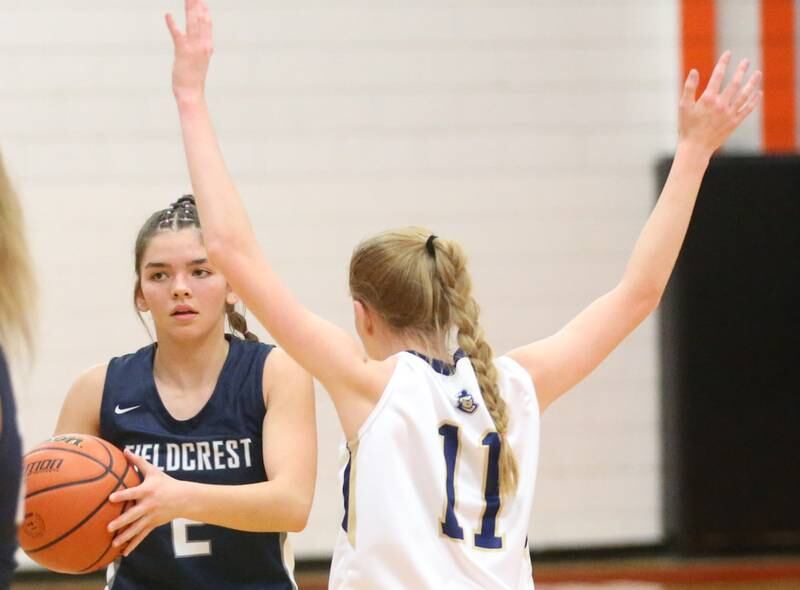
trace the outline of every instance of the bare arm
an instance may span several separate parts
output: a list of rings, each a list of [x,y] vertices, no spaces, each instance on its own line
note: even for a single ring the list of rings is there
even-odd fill
[[[658,305],[674,266],[686,234],[701,182],[712,154],[757,105],[761,95],[757,90],[761,74],[757,71],[742,88],[747,65],[746,59],[740,64],[731,82],[724,91],[720,90],[730,55],[726,52],[718,63],[706,89],[699,100],[695,100],[698,76],[693,70],[687,79],[680,102],[679,121],[679,142],[671,170],[656,206],[640,235],[621,280],[616,287],[595,301],[555,335],[512,351],[508,354],[527,369],[535,382],[540,405],[543,409],[590,374]]]
[[[103,364],[91,368],[79,376],[68,392],[61,409],[54,435],[73,433],[89,434],[96,436],[100,436],[100,410],[107,369],[107,364]]]
[[[186,508],[183,517],[242,530],[299,531],[304,528],[310,511],[315,486],[317,449],[313,384],[310,376],[283,351],[275,350],[270,355],[265,374],[265,387],[268,387],[267,414],[264,422],[263,435],[264,462],[269,481],[231,490],[231,486],[195,485],[187,496]]]
[[[124,549],[127,556],[156,527],[178,518],[183,518],[244,531],[267,532],[300,531],[305,527],[314,493],[317,449],[313,386],[310,376],[281,350],[274,350],[269,357],[263,374],[267,412],[264,420],[262,444],[268,481],[241,485],[213,485],[174,479],[140,457],[126,451],[129,458],[145,476],[144,482],[135,488],[112,494],[111,502],[137,501],[135,505],[110,524],[113,530],[120,531],[114,541],[116,545],[130,544]]]
[[[332,396],[341,417],[366,416],[383,390],[391,372],[385,364],[369,361],[361,345],[342,329],[312,313],[301,305],[276,274],[259,248],[244,207],[224,162],[204,96],[205,79],[212,50],[211,20],[203,0],[186,0],[186,33],[181,32],[170,15],[165,18],[176,48],[173,72],[173,90],[176,98],[189,171],[201,218],[205,243],[210,259],[225,275],[237,293],[280,345],[309,372],[320,380]],[[361,418],[356,418],[352,424],[344,424],[346,433],[356,430]]]

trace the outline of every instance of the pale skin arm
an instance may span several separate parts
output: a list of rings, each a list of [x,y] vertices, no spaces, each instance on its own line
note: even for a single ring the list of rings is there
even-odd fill
[[[725,89],[721,89],[730,54],[726,52],[717,64],[707,87],[699,99],[695,100],[699,74],[693,70],[687,78],[679,107],[679,140],[672,167],[657,204],[638,239],[622,278],[615,288],[592,303],[555,335],[512,351],[508,354],[527,370],[535,383],[540,406],[542,410],[586,377],[657,307],[673,269],[687,231],[699,188],[712,154],[753,110],[760,100],[762,94],[758,90],[761,74],[756,71],[745,84],[744,79],[748,64],[745,59],[740,63],[731,82]]]
[[[388,381],[393,367],[392,361],[378,362],[368,360],[362,346],[344,330],[312,313],[301,305],[276,274],[259,248],[244,207],[223,160],[204,96],[205,79],[212,50],[211,21],[205,4],[200,0],[186,0],[186,33],[180,31],[170,14],[165,18],[175,46],[173,89],[177,103],[190,176],[203,227],[204,240],[210,260],[223,272],[233,288],[281,346],[324,385],[334,401],[347,437],[352,436],[374,406]]]
[[[107,364],[103,364],[91,368],[79,376],[68,392],[62,406],[55,430],[54,435],[77,433],[100,436],[100,413],[101,403],[107,369]]]
[[[268,481],[241,485],[211,485],[174,479],[145,460],[127,451],[128,459],[137,466],[146,479],[141,485],[110,495],[111,502],[137,501],[135,505],[110,524],[109,531],[119,531],[114,541],[115,546],[127,545],[123,554],[128,555],[155,528],[179,517],[244,531],[265,532],[300,531],[305,527],[310,510],[315,486],[317,449],[313,384],[309,375],[282,350],[276,349],[270,353],[264,372],[264,383],[267,412],[263,426],[263,455]]]

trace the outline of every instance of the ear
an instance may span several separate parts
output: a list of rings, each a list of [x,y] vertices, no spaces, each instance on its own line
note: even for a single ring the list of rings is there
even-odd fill
[[[230,287],[228,287],[226,297],[226,303],[230,305],[236,305],[240,300],[237,294],[232,291]]]
[[[135,304],[137,309],[141,312],[149,312],[149,307],[142,293],[140,288],[137,288],[135,296]]]
[[[361,334],[370,335],[374,335],[375,325],[371,309],[362,302],[354,299],[353,302],[354,314],[357,331]]]

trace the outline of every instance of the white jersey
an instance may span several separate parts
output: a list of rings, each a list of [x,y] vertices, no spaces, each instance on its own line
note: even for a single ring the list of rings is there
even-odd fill
[[[397,367],[375,408],[360,429],[356,440],[348,442],[349,460],[342,473],[345,513],[334,553],[329,585],[332,590],[458,589],[503,590],[533,589],[533,581],[527,536],[532,506],[539,447],[539,411],[534,387],[527,371],[509,357],[496,358],[500,391],[507,404],[510,418],[507,436],[520,470],[517,492],[501,502],[498,492],[499,440],[469,359],[458,359],[454,368],[439,361],[430,362],[416,353],[397,353]]]

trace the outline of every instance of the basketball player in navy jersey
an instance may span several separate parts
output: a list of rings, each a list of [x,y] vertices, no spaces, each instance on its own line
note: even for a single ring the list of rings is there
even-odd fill
[[[79,432],[97,435],[122,448],[144,476],[143,484],[111,496],[114,502],[133,500],[137,503],[112,523],[116,545],[126,545],[123,558],[108,568],[108,589],[119,590],[160,588],[286,590],[297,588],[293,578],[293,560],[285,532],[303,530],[311,506],[316,470],[316,442],[313,390],[310,376],[281,350],[258,342],[234,307],[237,300],[224,278],[208,260],[193,198],[187,195],[165,209],[154,213],[140,230],[135,249],[136,284],[133,297],[138,311],[151,313],[157,338],[156,343],[88,370],[72,385],[63,406],[55,433]],[[226,314],[231,326],[245,338],[224,334]]]
[[[0,482],[0,585],[0,589],[9,588],[15,564],[14,556],[17,546],[17,531],[21,478],[21,443],[17,424],[16,407],[4,351],[22,352],[26,348],[30,350],[32,339],[31,319],[34,313],[32,302],[35,298],[35,287],[24,233],[21,208],[5,170],[4,164],[0,158],[0,353]]]
[[[350,459],[343,473],[345,513],[333,558],[329,587],[349,590],[496,589],[513,590],[533,588],[527,539],[538,454],[539,414],[585,377],[656,308],[677,258],[710,156],[759,103],[759,72],[745,80],[748,63],[742,60],[728,85],[722,85],[730,54],[723,54],[702,96],[697,98],[698,72],[689,73],[680,102],[678,140],[673,166],[658,203],[640,235],[620,282],[555,334],[495,358],[481,328],[463,251],[458,244],[416,227],[384,232],[358,245],[351,258],[350,283],[360,344],[342,329],[311,313],[290,293],[262,254],[219,148],[203,94],[212,47],[211,21],[203,0],[186,0],[186,32],[167,15],[167,23],[175,48],[172,83],[178,107],[189,170],[204,225],[209,256],[221,268],[246,303],[288,353],[322,382],[335,404],[348,444]]]

